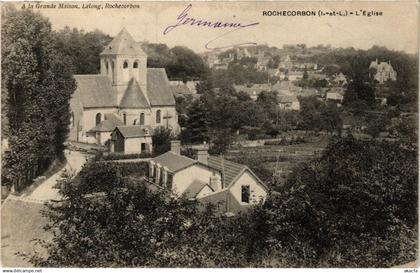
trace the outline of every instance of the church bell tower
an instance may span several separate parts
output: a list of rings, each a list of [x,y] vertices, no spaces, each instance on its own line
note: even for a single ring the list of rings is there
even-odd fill
[[[101,63],[100,74],[108,77],[117,93],[117,103],[119,104],[126,89],[127,89],[129,81],[133,78],[137,81],[144,94],[147,94],[147,55],[143,50],[140,43],[136,42],[124,27],[111,42],[105,48],[100,55]]]

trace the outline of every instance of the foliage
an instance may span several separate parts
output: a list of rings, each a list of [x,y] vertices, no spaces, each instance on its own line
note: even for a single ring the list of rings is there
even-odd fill
[[[3,109],[9,123],[8,137],[10,152],[5,155],[2,176],[4,183],[15,180],[32,172],[35,166],[47,166],[56,157],[61,155],[64,148],[63,144],[68,134],[70,118],[69,101],[72,93],[75,89],[75,82],[72,76],[72,70],[71,61],[55,48],[54,37],[50,23],[43,17],[28,10],[18,11],[11,7],[7,7],[3,10],[2,23],[2,92],[7,93],[4,103],[8,106]]]
[[[417,231],[417,148],[388,142],[362,141],[349,137],[332,141],[322,157],[298,166],[282,187],[270,194],[265,204],[256,206],[247,212],[229,218],[218,213],[213,205],[204,206],[194,201],[176,198],[158,189],[153,190],[140,177],[133,179],[126,178],[114,167],[85,166],[85,170],[80,173],[82,184],[64,178],[62,189],[64,200],[61,204],[50,205],[46,213],[50,220],[47,229],[54,233],[54,241],[42,244],[48,249],[48,257],[43,257],[33,253],[31,260],[36,266],[75,267],[249,267],[257,266],[296,267],[386,267],[416,259]],[[241,163],[246,164],[271,186],[272,175],[259,160],[240,154]],[[84,184],[92,184],[99,186],[95,193]]]
[[[171,130],[162,126],[159,127],[155,128],[152,138],[153,148],[153,152],[155,155],[159,155],[164,153],[170,150],[170,141],[176,137],[173,135]]]
[[[33,255],[30,260],[37,266],[48,267],[194,267],[236,267],[248,264],[259,257],[253,252],[259,245],[260,239],[253,235],[258,227],[245,225],[253,218],[245,215],[238,218],[230,218],[216,213],[214,206],[200,207],[197,202],[181,198],[177,199],[158,189],[152,190],[140,179],[119,179],[116,168],[110,168],[105,171],[93,166],[88,168],[80,175],[85,183],[97,181],[96,185],[101,185],[97,192],[87,191],[83,183],[77,184],[64,178],[62,190],[64,201],[57,205],[50,205],[46,213],[51,223],[45,228],[54,233],[54,239],[50,244],[44,243],[48,251],[48,257]],[[103,180],[105,185],[113,185],[109,187],[100,184]]]
[[[176,46],[170,49],[164,44],[159,44],[145,43],[143,46],[148,56],[148,67],[165,68],[169,79],[176,79],[184,81],[201,79],[205,78],[208,72],[208,68],[201,57],[188,48],[181,46]]]
[[[154,155],[149,153],[131,154],[112,153],[108,153],[110,154],[102,155],[96,160],[102,160],[107,161],[112,160],[131,159],[146,158],[150,158],[154,156]]]
[[[305,130],[319,131],[324,130],[331,133],[336,132],[341,132],[342,125],[342,121],[340,117],[340,114],[335,104],[326,103],[318,100],[316,97],[299,97],[300,104],[301,108],[299,114],[299,119],[298,128]]]
[[[293,266],[368,267],[386,267],[414,260],[416,256],[417,198],[417,150],[413,147],[403,147],[398,144],[387,142],[361,141],[350,138],[338,139],[330,144],[322,158],[299,166],[288,180],[282,191],[272,197],[265,205],[271,228],[268,235],[274,253],[284,253]],[[400,244],[401,236],[409,244],[404,246]]]
[[[106,45],[108,45],[112,40],[110,36],[98,30],[87,32],[75,28],[71,29],[68,27],[67,27],[54,33],[54,41],[56,50],[68,57],[73,65],[75,74],[98,74],[100,71],[100,54]]]

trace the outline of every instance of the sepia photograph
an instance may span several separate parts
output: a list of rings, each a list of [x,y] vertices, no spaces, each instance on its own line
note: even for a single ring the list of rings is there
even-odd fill
[[[418,136],[419,26],[418,1],[321,1],[175,1],[77,2],[1,2],[1,267],[5,273],[28,267],[46,271],[50,268],[120,268],[318,268],[399,268],[399,272],[418,272]]]

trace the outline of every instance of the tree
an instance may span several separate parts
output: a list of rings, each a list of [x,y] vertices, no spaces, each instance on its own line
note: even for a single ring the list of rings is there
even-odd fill
[[[174,137],[171,130],[162,126],[155,128],[152,138],[153,146],[153,150],[156,155],[159,155],[164,153],[170,150],[171,146],[171,145],[170,141],[175,138]]]
[[[12,181],[18,181],[37,174],[46,169],[55,158],[61,156],[64,148],[63,144],[68,134],[70,118],[69,104],[70,98],[76,87],[72,74],[73,74],[71,62],[65,55],[57,51],[51,26],[47,19],[28,10],[18,11],[11,7],[6,7],[2,19],[2,91],[7,94],[4,102],[7,106],[5,109],[10,131],[8,131],[10,152],[5,155],[2,176],[4,183]]]
[[[390,142],[363,141],[349,137],[343,139],[337,138],[330,143],[322,157],[299,166],[295,169],[285,185],[279,192],[272,194],[260,213],[265,215],[270,226],[266,239],[272,246],[270,250],[274,257],[285,257],[290,266],[343,267],[387,267],[407,262],[416,259],[417,237],[416,233],[417,225],[417,148],[405,146]]]
[[[86,32],[83,30],[79,30],[75,28],[71,29],[68,27],[67,27],[54,33],[53,37],[56,50],[69,57],[73,66],[75,74],[98,74],[100,71],[100,54],[104,48],[106,46],[111,42],[112,38],[109,36],[98,30],[90,32]]]
[[[322,109],[321,116],[321,127],[325,130],[330,133],[336,131],[338,135],[340,135],[343,123],[340,114],[336,105],[337,104],[328,103],[324,109]]]
[[[379,115],[371,114],[366,116],[367,125],[366,132],[374,138],[378,137],[380,133],[386,130],[387,124],[387,119],[383,115]]]

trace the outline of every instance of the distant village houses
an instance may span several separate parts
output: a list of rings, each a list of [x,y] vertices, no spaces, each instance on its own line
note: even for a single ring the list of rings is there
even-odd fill
[[[369,67],[370,70],[373,70],[373,78],[379,82],[381,84],[385,83],[387,81],[396,81],[397,77],[397,73],[392,66],[390,61],[386,62],[378,62],[378,59],[374,60],[376,61],[372,61]]]

